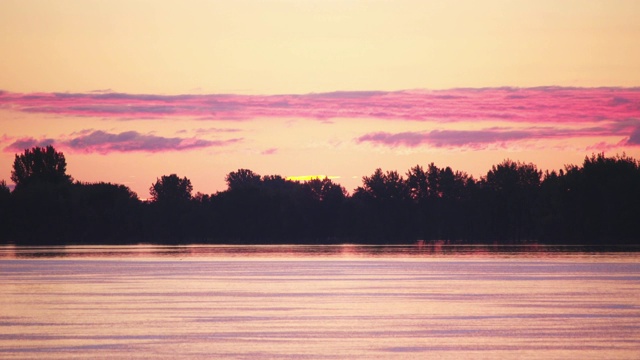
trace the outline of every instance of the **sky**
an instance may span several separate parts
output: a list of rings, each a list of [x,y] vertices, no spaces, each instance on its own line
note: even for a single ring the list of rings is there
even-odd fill
[[[610,156],[623,153],[640,159],[640,1],[630,0],[449,0],[235,0],[231,1],[1,0],[0,11],[0,178],[9,181],[14,155],[34,146],[53,145],[65,154],[68,174],[83,182],[103,181],[127,185],[142,198],[149,197],[149,188],[160,176],[174,173],[191,179],[195,191],[209,194],[226,189],[225,175],[242,167],[263,175],[301,176],[327,175],[351,192],[378,168],[404,173],[415,165],[449,166],[478,178],[504,159],[536,164],[540,170],[558,170],[569,164],[581,164],[585,156],[602,152]]]

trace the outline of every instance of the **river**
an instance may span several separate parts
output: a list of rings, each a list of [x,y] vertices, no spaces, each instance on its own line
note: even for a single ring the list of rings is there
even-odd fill
[[[0,245],[0,359],[65,359],[76,358],[143,359],[428,359],[640,359],[640,252],[565,247],[417,246],[166,246],[138,245],[134,246],[17,247]]]

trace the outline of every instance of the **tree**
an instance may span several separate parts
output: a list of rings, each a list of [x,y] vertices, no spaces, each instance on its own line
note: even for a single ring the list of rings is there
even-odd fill
[[[396,242],[405,240],[413,235],[414,230],[411,224],[412,205],[408,186],[403,178],[395,171],[384,172],[379,168],[370,176],[362,177],[363,186],[356,189],[354,193],[353,200],[356,210],[355,228],[358,235],[370,241],[385,242]]]
[[[225,179],[228,185],[228,190],[234,190],[247,187],[252,187],[259,186],[261,181],[261,177],[257,174],[250,170],[246,169],[238,169],[237,171],[231,172],[227,175]]]
[[[417,165],[407,172],[407,184],[411,198],[419,202],[427,199],[446,198],[460,199],[464,194],[465,188],[469,183],[475,181],[468,174],[458,171],[454,172],[450,167],[443,168],[439,168],[433,163],[428,165],[426,172],[421,166]]]
[[[560,190],[563,196],[561,212],[563,221],[570,230],[574,241],[600,243],[636,243],[640,232],[637,225],[637,215],[640,211],[640,163],[634,159],[625,155],[612,157],[607,157],[602,153],[585,158],[582,168],[575,166],[566,166],[566,175],[562,177]]]
[[[540,187],[542,174],[533,163],[527,164],[506,159],[502,163],[493,166],[484,179],[484,185],[490,200],[489,204],[492,217],[493,233],[500,239],[523,240],[533,238],[534,230],[534,223],[535,203]]]
[[[313,179],[303,183],[303,188],[310,198],[317,202],[336,201],[343,201],[347,195],[346,189],[338,184],[334,183],[330,178],[326,177],[323,179]]]
[[[191,194],[193,187],[190,180],[186,177],[180,178],[175,174],[167,175],[163,176],[152,185],[149,190],[153,202],[162,203],[172,203],[186,201],[190,200],[192,195]]]
[[[140,230],[138,219],[140,204],[137,194],[124,185],[100,182],[96,183],[83,183],[77,182],[72,186],[70,213],[70,220],[72,227],[71,234],[73,241],[84,242],[120,243],[134,239]]]
[[[40,147],[34,147],[30,149],[26,149],[22,155],[16,154],[11,175],[11,179],[16,185],[16,190],[35,182],[43,182],[55,184],[72,184],[72,178],[66,174],[66,161],[63,153],[57,151],[50,145],[44,148]]]
[[[411,198],[416,205],[417,228],[421,238],[433,240],[455,240],[463,236],[468,229],[470,209],[469,204],[471,187],[475,183],[474,179],[464,172],[454,171],[449,167],[439,168],[433,163],[429,163],[426,171],[418,164],[407,172],[407,184]]]
[[[493,166],[486,176],[486,181],[490,188],[499,191],[513,192],[528,188],[535,188],[540,185],[542,174],[533,163],[527,164],[506,159],[502,163]]]
[[[185,177],[181,178],[174,174],[161,176],[149,189],[152,198],[150,204],[145,204],[149,215],[149,220],[146,226],[149,230],[149,234],[153,237],[155,241],[164,242],[168,242],[183,241],[193,235],[192,232],[193,228],[192,223],[193,217],[192,213],[195,203],[191,201],[193,187],[190,180]]]
[[[11,196],[12,227],[17,241],[28,241],[33,244],[38,243],[50,243],[63,241],[68,236],[71,227],[69,222],[70,198],[72,183],[72,178],[66,174],[66,161],[64,155],[56,150],[51,146],[27,149],[21,154],[16,154],[11,175],[11,179],[16,185]]]
[[[0,201],[6,199],[8,199],[10,195],[10,190],[8,186],[7,185],[5,180],[1,180],[0,183]]]
[[[395,171],[388,171],[384,174],[379,167],[372,175],[363,177],[363,186],[357,188],[355,193],[359,196],[371,197],[372,198],[377,199],[392,200],[390,199],[404,200],[409,197],[409,190],[404,179]]]
[[[407,177],[407,184],[411,198],[417,201],[420,201],[427,198],[429,194],[429,184],[427,174],[424,170],[420,165],[416,165],[416,166],[412,168],[406,173]]]
[[[0,243],[9,232],[9,228],[11,227],[12,223],[10,220],[11,211],[10,210],[10,190],[6,184],[5,180],[1,180],[0,183]]]
[[[347,198],[347,193],[345,188],[326,177],[322,179],[316,178],[300,184],[301,188],[300,196],[302,200],[301,211],[304,215],[306,234],[308,238],[312,238],[319,243],[324,243],[328,241],[333,241],[339,234],[343,223],[349,223],[348,219],[345,219],[344,205]]]

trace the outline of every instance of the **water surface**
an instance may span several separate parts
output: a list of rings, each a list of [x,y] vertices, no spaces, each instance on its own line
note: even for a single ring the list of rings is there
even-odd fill
[[[333,246],[162,246],[141,245],[114,247],[0,247],[0,358],[168,358],[293,359],[404,359],[589,358],[640,359],[640,253],[608,249],[521,247],[502,248],[487,246],[463,247],[431,246],[381,247],[347,245]]]

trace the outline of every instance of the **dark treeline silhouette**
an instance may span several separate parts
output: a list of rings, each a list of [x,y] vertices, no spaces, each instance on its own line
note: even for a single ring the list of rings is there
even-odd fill
[[[226,175],[227,189],[213,194],[194,194],[190,179],[173,174],[161,176],[150,187],[151,200],[142,202],[127,186],[108,183],[81,183],[66,174],[66,160],[63,154],[50,147],[35,147],[15,156],[11,180],[16,184],[12,192],[4,181],[0,181],[0,239],[2,243],[29,244],[117,244],[144,242],[153,243],[305,243],[322,244],[346,242],[380,244],[408,243],[418,240],[442,240],[454,243],[518,243],[632,245],[640,244],[640,162],[625,155],[612,157],[596,154],[586,158],[581,166],[570,165],[561,170],[542,173],[535,165],[506,160],[494,166],[480,180],[448,167],[440,168],[432,163],[425,167],[417,165],[404,174],[376,169],[372,175],[363,177],[362,184],[350,196],[343,187],[327,178],[302,182],[290,181],[278,175],[261,176],[248,169],[240,169]]]

